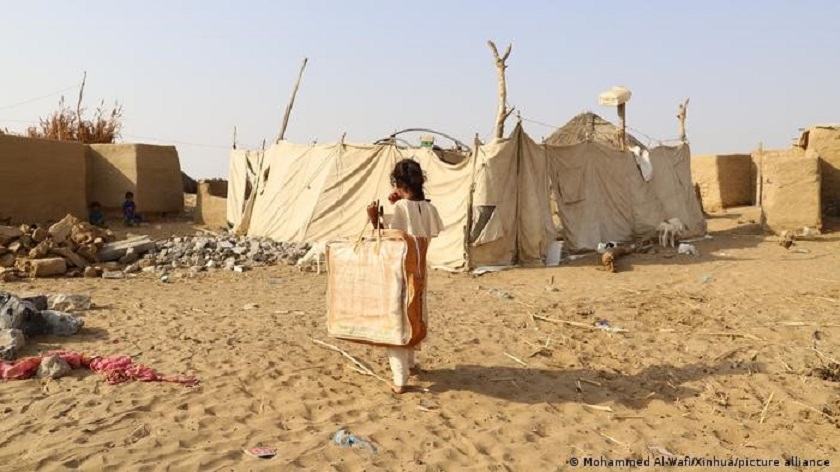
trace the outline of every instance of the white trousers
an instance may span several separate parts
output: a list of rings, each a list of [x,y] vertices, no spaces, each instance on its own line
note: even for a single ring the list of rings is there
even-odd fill
[[[388,349],[389,361],[393,376],[394,385],[398,387],[406,386],[409,378],[409,372],[415,365],[415,351],[414,347],[392,347]]]

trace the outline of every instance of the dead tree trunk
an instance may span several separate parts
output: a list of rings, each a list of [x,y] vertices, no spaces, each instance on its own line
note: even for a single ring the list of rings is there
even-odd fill
[[[292,94],[289,103],[286,108],[284,117],[281,129],[278,137],[276,141],[278,143],[284,139],[290,115],[295,99],[301,80],[304,70],[309,59],[305,57],[301,66],[297,80],[294,86]]]
[[[86,80],[86,70],[83,74],[83,78],[80,89],[76,108],[77,128],[76,132],[77,136],[77,140],[81,142],[85,142],[85,139],[83,135],[83,126],[81,114],[81,106]]]
[[[495,137],[500,139],[504,137],[504,124],[506,120],[515,109],[508,109],[507,103],[506,75],[505,71],[507,67],[506,62],[511,52],[512,44],[508,45],[503,55],[499,55],[497,48],[494,42],[488,40],[488,45],[490,48],[494,58],[498,76],[498,97],[499,101],[495,129]]]
[[[689,102],[689,97],[679,106],[679,111],[677,117],[679,121],[679,138],[682,143],[686,142],[685,122],[687,114],[687,106]]]
[[[619,121],[619,142],[621,150],[623,151],[627,149],[626,126],[626,103],[622,103],[617,106]]]

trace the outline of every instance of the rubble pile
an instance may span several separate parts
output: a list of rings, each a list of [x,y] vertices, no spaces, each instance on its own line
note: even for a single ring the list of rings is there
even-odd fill
[[[310,245],[302,244],[277,242],[269,239],[241,237],[226,235],[201,234],[191,237],[175,237],[158,241],[155,248],[126,268],[126,272],[153,271],[166,271],[179,268],[189,269],[195,272],[210,269],[220,269],[241,272],[254,267],[282,264],[293,265],[308,252]]]
[[[78,295],[39,296],[24,298],[5,292],[0,292],[0,360],[14,360],[25,345],[27,338],[41,336],[70,336],[76,334],[84,325],[84,320],[59,310],[83,310],[90,307],[90,300],[88,296]]]
[[[17,227],[7,226],[0,226],[0,280],[8,281],[20,276],[41,277],[64,275],[69,272],[75,272],[78,276],[88,267],[95,262],[100,251],[116,239],[111,232],[80,221],[69,215],[49,228],[25,224]]]
[[[93,226],[69,215],[47,229],[32,224],[17,227],[0,226],[0,281],[7,282],[22,277],[78,276],[123,279],[129,274],[144,272],[168,272],[178,269],[186,269],[193,273],[213,269],[242,272],[255,267],[281,264],[293,265],[306,254],[310,248],[309,244],[283,243],[263,238],[242,237],[226,234],[200,233],[190,237],[173,237],[158,241],[142,236],[117,241],[112,231]]]

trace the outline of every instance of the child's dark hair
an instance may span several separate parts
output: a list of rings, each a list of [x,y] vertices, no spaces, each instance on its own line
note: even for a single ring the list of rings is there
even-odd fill
[[[126,199],[131,198],[135,197],[134,196],[133,192],[129,191],[130,192],[126,192],[125,197]]]
[[[101,207],[100,203],[98,201],[94,201],[90,203],[89,208],[92,209],[96,209]]]
[[[415,200],[426,200],[423,187],[425,182],[425,176],[419,163],[410,159],[403,159],[396,164],[392,172],[390,177],[392,185],[410,192]]]

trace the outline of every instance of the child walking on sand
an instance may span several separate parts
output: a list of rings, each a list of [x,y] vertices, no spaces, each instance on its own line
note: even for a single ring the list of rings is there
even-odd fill
[[[390,176],[393,191],[388,200],[394,205],[390,229],[401,230],[417,238],[435,238],[443,230],[444,226],[437,210],[425,196],[424,189],[425,177],[419,163],[405,158],[397,163]],[[393,375],[392,392],[402,395],[406,390],[409,374],[417,374],[417,367],[415,361],[415,347],[388,347],[389,362]],[[375,228],[381,228],[385,225],[380,219],[380,210],[375,202],[367,208],[368,216]]]

